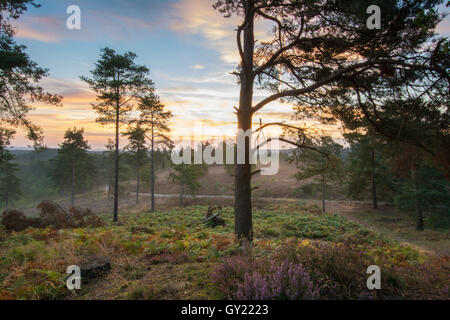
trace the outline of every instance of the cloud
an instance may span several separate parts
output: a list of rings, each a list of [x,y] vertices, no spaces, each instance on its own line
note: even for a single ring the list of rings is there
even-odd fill
[[[139,36],[145,36],[149,31],[160,25],[163,18],[161,14],[157,15],[155,11],[164,9],[155,7],[153,11],[148,8],[146,10],[152,13],[149,17],[144,15],[142,10],[138,11],[140,7],[133,7],[133,10],[114,12],[117,8],[105,4],[101,9],[82,10],[88,5],[86,4],[81,6],[82,11],[81,30],[68,30],[66,26],[66,19],[68,16],[63,14],[57,15],[49,15],[39,11],[34,14],[27,14],[23,16],[18,20],[13,23],[16,28],[16,36],[19,38],[38,41],[48,43],[59,43],[65,40],[94,41],[108,39],[122,40],[134,39]],[[139,12],[141,17],[135,12]]]
[[[195,65],[191,66],[191,68],[197,70],[201,70],[205,68],[205,66],[201,65]]]
[[[62,80],[48,77],[41,80],[40,84],[49,92],[54,94],[58,94],[63,96],[63,103],[65,107],[82,104],[87,105],[96,101],[96,97],[94,93],[89,89],[88,85],[84,83],[79,80],[72,80],[66,79]]]
[[[223,61],[230,65],[236,65],[240,62],[240,58],[237,47],[236,40],[236,27],[242,23],[241,18],[234,15],[228,18],[226,18],[218,11],[213,8],[211,2],[205,4],[205,0],[182,0],[172,5],[172,16],[169,21],[171,30],[181,33],[201,34],[205,39],[205,45],[217,50],[220,54]],[[271,23],[266,20],[257,20],[255,23],[255,39],[259,41],[266,41],[271,39]]]
[[[450,34],[450,15],[448,15],[444,20],[439,23],[436,29],[437,33],[449,36]]]
[[[220,52],[223,61],[229,64],[237,64],[239,60],[236,43],[233,39],[235,39],[234,30],[239,23],[239,19],[235,17],[229,18],[224,18],[221,13],[216,10],[212,6],[210,1],[205,4],[205,0],[182,0],[172,5],[172,12],[169,24],[170,29],[179,33],[201,34],[206,40],[205,44]]]
[[[60,42],[63,38],[63,34],[57,30],[65,29],[64,22],[59,19],[53,17],[47,16],[25,16],[19,20],[15,22],[16,32],[16,36],[19,38],[34,40],[49,43],[56,43]]]

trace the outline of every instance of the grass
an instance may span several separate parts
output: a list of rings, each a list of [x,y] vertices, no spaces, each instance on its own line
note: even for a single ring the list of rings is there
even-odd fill
[[[226,227],[209,228],[200,223],[207,211],[207,207],[198,205],[185,208],[169,209],[152,213],[130,213],[121,215],[119,223],[113,224],[110,216],[102,215],[106,225],[100,228],[67,229],[63,230],[29,228],[22,232],[8,232],[0,227],[0,299],[208,299],[221,298],[210,279],[211,271],[226,257],[239,253],[241,249],[234,243],[233,226],[233,211],[231,207],[223,208],[222,215],[226,222]],[[328,242],[339,243],[351,238],[371,248],[374,259],[385,252],[377,246],[380,241],[387,245],[394,259],[398,254],[415,263],[421,263],[426,257],[411,249],[339,216],[321,213],[318,207],[297,203],[267,205],[263,210],[254,210],[255,251],[262,253],[276,250],[287,241],[305,245],[311,242]],[[73,292],[65,288],[66,267],[77,264],[82,258],[95,255],[107,256],[111,261],[112,271],[106,276],[83,286],[82,290]]]
[[[425,216],[425,231],[419,231],[415,230],[416,220],[415,214],[411,213],[398,211],[391,207],[383,206],[379,210],[367,209],[363,209],[341,210],[344,212],[342,215],[352,221],[355,221],[361,224],[386,235],[400,242],[408,243],[410,245],[423,252],[440,255],[450,255],[450,232],[448,228],[441,227],[441,228],[435,226],[431,223],[429,215]]]

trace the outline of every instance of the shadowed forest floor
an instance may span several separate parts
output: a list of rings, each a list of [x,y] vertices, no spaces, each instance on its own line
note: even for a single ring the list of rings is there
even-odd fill
[[[8,232],[0,228],[0,299],[220,299],[226,297],[211,276],[226,257],[238,255],[241,250],[234,242],[233,227],[233,208],[227,205],[227,199],[222,199],[224,207],[221,215],[227,226],[212,228],[201,224],[208,206],[198,204],[202,199],[188,199],[189,206],[182,208],[175,207],[170,199],[158,199],[158,210],[151,214],[143,204],[140,208],[132,205],[134,197],[122,199],[119,222],[113,225],[110,213],[100,215],[105,223],[104,227],[55,230],[51,228],[39,229],[30,228],[21,232]],[[390,266],[415,266],[433,258],[431,248],[417,251],[403,243],[391,240],[390,234],[371,231],[378,225],[369,228],[351,221],[353,217],[363,222],[368,213],[358,215],[347,210],[348,219],[329,213],[323,214],[317,206],[303,202],[283,201],[273,202],[254,200],[254,255],[262,257],[284,254],[286,245],[308,251],[304,254],[330,246],[345,249],[347,245],[358,246],[343,252],[354,255],[355,250],[360,250],[367,260],[356,265],[357,278],[348,280],[365,285],[365,263],[377,263],[386,268]],[[65,286],[65,269],[70,265],[77,264],[83,257],[104,256],[111,260],[112,270],[106,276],[84,285],[81,291],[69,292]],[[427,231],[423,235],[435,234],[443,248],[449,234]],[[96,209],[101,209],[102,198],[88,203],[96,203]],[[414,289],[413,295],[423,296],[422,289]],[[444,258],[445,263],[435,263],[441,267],[448,263],[448,258]],[[342,270],[343,266],[335,265],[332,270]],[[425,239],[422,244],[431,243],[433,239]],[[352,258],[344,258],[343,263],[349,262]],[[355,272],[343,270],[344,274]]]

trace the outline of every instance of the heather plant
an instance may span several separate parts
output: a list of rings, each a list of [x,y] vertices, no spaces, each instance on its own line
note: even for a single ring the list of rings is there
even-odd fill
[[[225,298],[241,300],[297,300],[301,299],[305,300],[318,299],[319,295],[318,289],[314,284],[309,274],[301,264],[292,263],[287,260],[281,261],[264,259],[260,257],[254,257],[250,255],[228,257],[212,274],[212,280]]]
[[[286,259],[296,264],[302,264],[311,276],[312,281],[319,287],[320,299],[376,299],[405,298],[422,299],[426,297],[444,298],[448,297],[450,266],[448,257],[437,259],[426,259],[416,252],[408,247],[403,247],[387,241],[377,240],[372,243],[361,243],[353,237],[341,242],[324,242],[318,241],[310,242],[306,245],[300,245],[294,241],[289,241],[282,245],[270,260],[281,261]],[[366,286],[366,267],[376,264],[382,269],[381,286],[382,290],[368,290]]]
[[[239,287],[239,284],[243,282],[247,272],[252,269],[252,259],[248,256],[233,256],[228,258],[224,259],[224,262],[215,269],[211,275],[212,282],[213,282],[222,296],[227,299],[231,299]]]
[[[273,300],[277,299],[288,300],[311,300],[319,298],[318,288],[313,283],[309,274],[301,264],[295,264],[286,260],[280,264],[276,261],[272,261],[270,267],[270,273],[266,275],[256,272],[247,272],[244,277],[244,281],[238,285],[238,289],[234,297],[239,300]]]

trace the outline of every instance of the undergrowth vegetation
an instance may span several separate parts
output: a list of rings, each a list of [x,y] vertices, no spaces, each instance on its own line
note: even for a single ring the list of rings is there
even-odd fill
[[[30,227],[20,232],[7,231],[0,226],[0,299],[263,299],[323,299],[448,298],[449,276],[449,257],[434,258],[425,256],[410,248],[399,244],[336,215],[322,214],[317,207],[291,203],[266,206],[263,210],[254,210],[255,243],[252,249],[243,249],[235,244],[233,232],[233,210],[229,207],[222,209],[222,216],[227,225],[213,228],[200,224],[207,210],[206,206],[194,206],[151,213],[123,214],[118,224],[112,224],[110,216],[100,216],[105,225],[98,227],[63,229],[58,230],[51,227],[36,229]],[[66,268],[90,256],[105,256],[111,261],[111,272],[105,276],[83,285],[81,290],[71,292],[65,286]],[[382,290],[370,291],[366,288],[367,267],[374,264],[380,266],[382,273]]]

